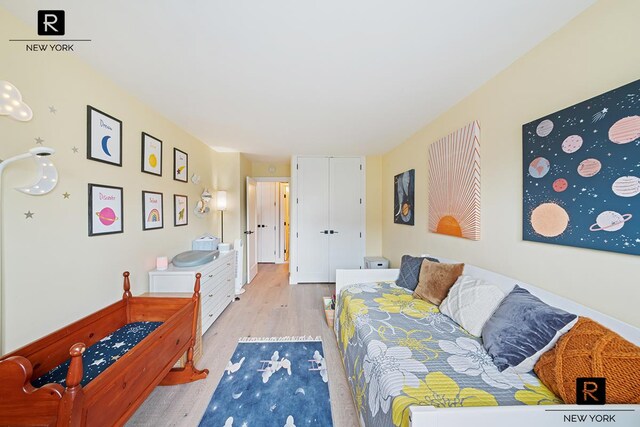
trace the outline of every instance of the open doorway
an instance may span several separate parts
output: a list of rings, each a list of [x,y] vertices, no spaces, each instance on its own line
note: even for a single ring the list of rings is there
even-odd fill
[[[289,259],[290,247],[289,217],[290,213],[289,192],[289,178],[257,178],[247,178],[247,265],[248,283],[257,275],[259,264],[278,264],[287,263]]]

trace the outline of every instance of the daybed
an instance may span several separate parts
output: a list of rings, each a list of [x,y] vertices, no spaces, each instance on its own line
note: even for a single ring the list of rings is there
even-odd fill
[[[200,295],[200,273],[197,277],[192,298],[162,297],[133,297],[130,291],[129,272],[124,272],[124,298],[117,302],[7,355],[0,358],[0,425],[97,426],[123,425],[157,385],[169,385],[185,383],[205,378],[209,370],[198,370],[192,365]],[[186,351],[187,359],[183,368],[172,368]],[[90,353],[93,360],[87,360]]]
[[[561,425],[570,409],[584,411],[588,414],[602,415],[603,407],[565,405],[537,379],[534,373],[520,374],[499,372],[482,345],[481,339],[470,334],[451,319],[440,312],[437,306],[423,300],[413,298],[411,291],[394,285],[400,271],[396,269],[337,270],[336,294],[337,302],[334,329],[362,427],[403,426],[444,426],[479,425],[504,426],[542,426]],[[610,317],[543,290],[467,264],[463,274],[485,279],[509,291],[516,283],[549,304],[581,316],[588,316],[616,332],[636,345],[640,344],[640,330]],[[640,426],[640,405],[606,405],[607,414],[613,414],[617,425]],[[446,263],[455,262],[447,259],[439,260]]]

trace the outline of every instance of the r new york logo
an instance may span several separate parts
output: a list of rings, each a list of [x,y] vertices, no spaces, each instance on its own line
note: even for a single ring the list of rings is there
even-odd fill
[[[28,52],[75,52],[75,42],[90,42],[90,39],[82,39],[74,38],[74,39],[63,37],[66,33],[66,19],[64,10],[37,10],[36,20],[37,34],[42,38],[26,39],[10,39],[9,42],[14,42],[25,43],[25,50]]]
[[[43,36],[60,36],[65,35],[65,10],[39,10],[37,16],[38,21],[37,24],[38,35]]]
[[[599,377],[594,377],[590,378],[576,378],[576,403],[579,405],[604,405],[606,402],[606,379]]]

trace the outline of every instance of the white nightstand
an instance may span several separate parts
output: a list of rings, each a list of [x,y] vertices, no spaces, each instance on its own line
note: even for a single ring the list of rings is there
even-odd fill
[[[235,294],[235,250],[226,252],[220,252],[219,257],[212,262],[194,267],[178,268],[170,264],[167,270],[160,271],[154,270],[149,272],[150,292],[178,292],[193,293],[197,272],[201,273],[201,301],[202,331],[203,335],[234,298]]]

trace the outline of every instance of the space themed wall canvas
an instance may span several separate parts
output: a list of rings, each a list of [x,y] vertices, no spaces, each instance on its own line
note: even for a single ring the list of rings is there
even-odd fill
[[[394,223],[414,226],[415,176],[415,169],[411,169],[395,176],[394,179]]]
[[[474,121],[432,144],[429,149],[429,231],[436,233],[476,240],[480,240],[480,127],[478,121]]]
[[[640,79],[629,84],[523,125],[523,240],[588,248],[636,255],[640,255]]]

